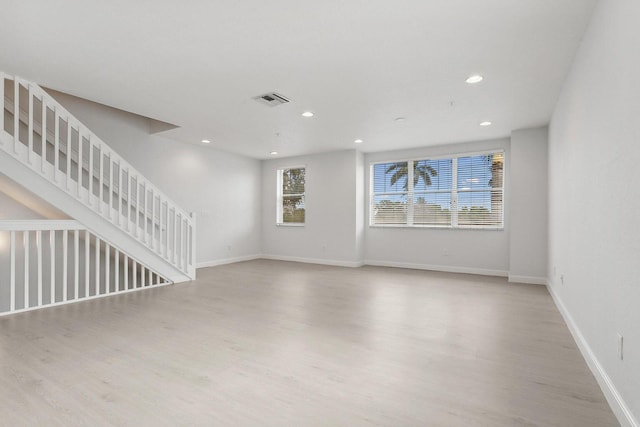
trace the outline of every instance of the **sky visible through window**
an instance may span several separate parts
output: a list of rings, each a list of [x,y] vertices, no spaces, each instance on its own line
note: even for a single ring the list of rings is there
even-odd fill
[[[490,191],[491,187],[493,154],[457,158],[458,172],[456,187],[458,191],[458,209],[475,206],[491,209],[491,198]],[[424,179],[420,176],[414,186],[414,203],[438,204],[442,209],[451,209],[451,195],[453,175],[453,159],[441,159],[437,160],[425,160],[415,161],[416,165],[414,170],[426,170],[432,185],[426,185]],[[408,162],[391,162],[382,164],[375,164],[373,168],[374,180],[374,193],[376,193],[376,203],[382,200],[405,203],[407,202],[407,176],[406,171]],[[393,179],[394,173],[397,169],[387,172],[392,165],[404,165],[404,169],[397,179]],[[435,176],[429,171],[436,171]],[[392,193],[383,195],[379,193]]]

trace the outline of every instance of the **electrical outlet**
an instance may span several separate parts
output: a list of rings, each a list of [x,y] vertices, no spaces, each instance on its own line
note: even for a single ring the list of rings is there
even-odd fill
[[[227,246],[227,251],[230,252],[232,248],[232,246],[230,245]]]
[[[624,360],[624,338],[622,334],[618,333],[617,336],[618,340],[618,356],[620,360]]]

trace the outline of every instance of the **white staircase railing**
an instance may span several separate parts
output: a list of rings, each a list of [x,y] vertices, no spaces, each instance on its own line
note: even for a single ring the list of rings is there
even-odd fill
[[[47,93],[39,85],[0,72],[0,148],[93,210],[130,235],[173,266],[191,278],[195,278],[195,218],[180,208],[170,199]]]
[[[139,290],[154,286],[170,284],[168,280],[91,233],[76,221],[56,220],[29,220],[25,221],[0,221],[0,296],[0,316],[33,309]]]

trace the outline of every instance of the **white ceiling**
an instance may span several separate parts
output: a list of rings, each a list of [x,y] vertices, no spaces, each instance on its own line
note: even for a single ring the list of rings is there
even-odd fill
[[[221,0],[215,1],[121,0],[99,1],[75,0],[4,0],[0,6],[3,17],[0,27],[0,70],[27,78],[47,87],[180,126],[164,135],[179,141],[197,143],[204,138],[214,141],[209,146],[257,158],[268,158],[272,149],[284,156],[353,148],[368,152],[508,136],[512,129],[546,125],[596,0]],[[273,108],[258,103],[251,98],[274,90],[292,99],[293,103]],[[475,86],[465,84],[466,76],[475,73],[483,74],[486,80]],[[310,120],[300,116],[306,109],[316,113]],[[477,126],[484,119],[495,123],[490,127]],[[353,141],[360,137],[365,143],[356,146]],[[393,121],[397,117],[407,117],[404,122]]]

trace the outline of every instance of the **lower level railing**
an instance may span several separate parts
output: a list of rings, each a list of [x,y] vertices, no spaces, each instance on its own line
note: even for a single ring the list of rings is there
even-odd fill
[[[161,276],[102,240],[75,221],[62,221],[37,220],[33,221],[0,221],[0,315],[8,314],[42,307],[137,290],[170,283],[167,279]]]

